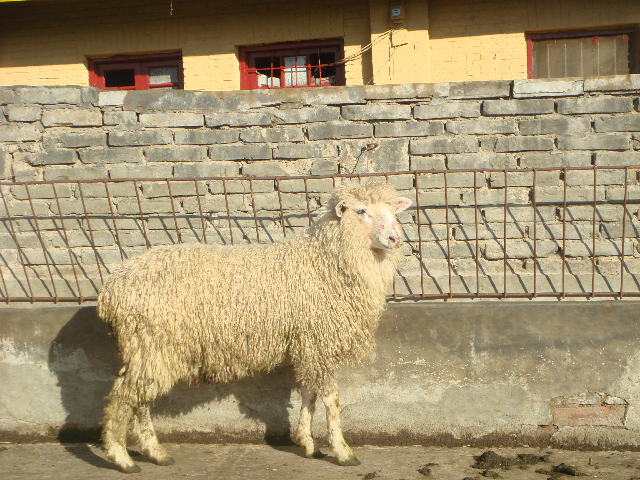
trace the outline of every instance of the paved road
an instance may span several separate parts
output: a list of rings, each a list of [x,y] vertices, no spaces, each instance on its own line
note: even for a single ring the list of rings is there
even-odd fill
[[[397,447],[361,447],[353,449],[363,464],[356,467],[339,467],[331,455],[319,460],[309,460],[300,456],[301,450],[295,447],[272,447],[264,445],[220,445],[166,444],[167,448],[176,460],[176,465],[162,468],[146,461],[138,455],[133,456],[142,468],[142,473],[127,476],[114,469],[99,446],[88,444],[0,444],[0,480],[25,479],[120,479],[124,478],[161,480],[179,478],[199,478],[232,480],[259,479],[272,480],[279,479],[314,480],[329,479],[370,480],[430,479],[452,480],[492,478],[490,473],[483,476],[484,469],[472,468],[475,458],[486,450],[471,448]],[[497,468],[490,469],[506,480],[541,480],[561,478],[569,480],[571,476],[546,473],[563,463],[574,467],[587,478],[600,478],[610,480],[640,480],[640,452],[576,452],[546,449],[519,448],[515,449],[495,449],[496,453],[515,460],[517,454],[549,455],[548,462],[527,466],[526,470],[514,466],[508,470]]]

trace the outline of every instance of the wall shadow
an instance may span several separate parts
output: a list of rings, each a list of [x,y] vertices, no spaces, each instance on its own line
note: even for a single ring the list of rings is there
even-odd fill
[[[97,317],[95,307],[86,307],[80,309],[58,332],[50,347],[48,355],[48,367],[55,375],[61,391],[61,401],[66,413],[65,421],[58,433],[58,440],[64,443],[100,442],[102,412],[106,403],[106,398],[121,367],[115,339],[110,334],[108,326]],[[185,443],[264,442],[274,447],[289,446],[293,445],[290,434],[291,428],[289,414],[291,391],[296,388],[292,369],[283,367],[270,373],[223,385],[206,384],[191,386],[179,384],[168,394],[157,399],[152,408],[152,416],[175,418],[211,403],[232,402],[243,416],[264,425],[263,429],[259,426],[253,432],[233,433],[221,428],[209,428],[204,420],[203,432],[159,434],[160,440]],[[68,445],[68,451],[78,458],[100,468],[115,468],[112,464],[91,452],[88,446]],[[213,424],[215,413],[210,413]]]

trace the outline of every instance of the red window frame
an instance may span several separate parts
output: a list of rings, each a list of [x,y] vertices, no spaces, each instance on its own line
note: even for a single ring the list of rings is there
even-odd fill
[[[89,78],[90,85],[106,90],[142,90],[160,88],[171,88],[184,89],[184,83],[182,53],[168,53],[164,54],[135,55],[120,55],[104,58],[88,58]],[[132,69],[134,72],[134,81],[135,85],[127,86],[105,87],[105,71]],[[178,81],[159,84],[149,84],[149,70],[157,67],[176,67],[178,72]]]
[[[638,29],[633,27],[618,28],[591,30],[567,31],[526,34],[527,50],[527,78],[533,79],[533,42],[537,40],[546,40],[600,36],[623,35],[629,35],[629,41],[631,64],[630,73],[635,74],[640,72],[640,52],[638,46]]]
[[[310,41],[281,43],[258,46],[249,46],[239,47],[240,79],[240,90],[261,89],[292,88],[328,86],[337,86],[346,84],[343,64],[335,64],[344,59],[344,41],[340,39],[327,39]],[[279,78],[279,85],[258,85],[258,70],[265,70],[264,66],[259,69],[256,65],[256,59],[265,59],[271,57],[271,78],[275,78]],[[296,75],[295,79],[303,68],[307,74],[307,80],[305,84],[285,86],[285,77],[287,73]],[[332,84],[322,78],[323,67],[335,67],[335,76]],[[318,55],[318,64],[311,64],[307,61],[304,66],[297,66],[297,57],[306,56],[308,60],[310,55]],[[320,60],[320,55],[334,53],[334,62],[322,64]],[[285,68],[283,58],[292,56],[296,58],[296,64]],[[273,58],[279,58],[279,66],[273,67]],[[311,72],[316,69],[320,77],[314,77]],[[319,83],[315,84],[311,78],[319,78]],[[278,71],[281,73],[278,77],[272,75]],[[292,73],[285,70],[293,68]]]

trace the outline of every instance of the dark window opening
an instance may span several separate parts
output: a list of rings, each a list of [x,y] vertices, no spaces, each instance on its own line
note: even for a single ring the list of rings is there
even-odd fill
[[[289,43],[271,45],[259,47],[240,47],[241,89],[267,88],[288,88],[339,85],[345,85],[344,72],[344,67],[341,61],[343,57],[343,45],[342,40],[326,40],[322,41]]]
[[[118,70],[105,71],[104,74],[105,88],[131,87],[135,87],[135,73],[133,69],[120,69]]]
[[[528,51],[528,78],[590,77],[636,73],[638,68],[635,29],[618,29],[610,30],[537,34],[527,35]]]
[[[138,90],[164,88],[171,89],[183,89],[183,79],[182,56],[179,52],[170,54],[158,54],[134,56],[115,56],[106,58],[92,59],[88,61],[89,67],[90,85],[105,89],[134,89]]]

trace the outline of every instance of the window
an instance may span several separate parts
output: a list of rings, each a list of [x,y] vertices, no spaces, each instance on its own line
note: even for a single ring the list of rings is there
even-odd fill
[[[90,85],[103,89],[132,90],[140,90],[160,88],[183,89],[183,79],[182,56],[179,52],[170,54],[162,54],[131,56],[116,56],[104,58],[89,59],[89,69]]]
[[[321,40],[319,41],[276,44],[256,47],[241,47],[239,51],[241,76],[241,89],[313,87],[335,85],[345,85],[344,72],[344,65],[339,63],[343,58],[343,40]]]
[[[625,29],[539,34],[532,34],[527,36],[528,51],[528,78],[588,77],[637,73],[636,48],[636,38],[635,29]]]

